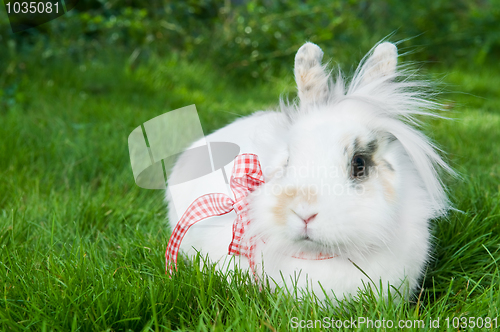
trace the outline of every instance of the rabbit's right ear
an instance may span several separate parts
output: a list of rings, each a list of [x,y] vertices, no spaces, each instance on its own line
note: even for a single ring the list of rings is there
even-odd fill
[[[374,81],[382,79],[386,77],[393,77],[396,72],[398,54],[397,47],[393,44],[389,42],[384,42],[379,44],[375,47],[371,56],[367,59],[362,68],[362,84],[368,84]]]
[[[315,44],[308,42],[298,49],[295,59],[295,63],[294,72],[298,90],[298,94],[301,105],[310,104],[318,104],[324,102],[328,96],[328,81],[329,75],[325,72],[325,67],[320,64],[323,57],[323,51]]]

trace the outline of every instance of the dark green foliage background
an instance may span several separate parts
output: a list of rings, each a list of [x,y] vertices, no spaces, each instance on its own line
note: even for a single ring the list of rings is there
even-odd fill
[[[75,9],[55,21],[13,36],[5,15],[0,15],[0,45],[12,55],[13,50],[44,58],[49,58],[58,54],[73,58],[92,57],[110,48],[137,50],[133,58],[138,55],[147,57],[150,52],[165,54],[175,53],[189,60],[208,61],[218,70],[246,81],[250,78],[270,79],[277,71],[290,62],[296,49],[306,40],[320,44],[328,55],[341,64],[345,64],[352,55],[358,56],[385,36],[392,35],[391,40],[406,40],[403,44],[403,51],[419,51],[409,58],[451,64],[468,60],[480,65],[500,52],[500,0],[429,0],[415,1],[381,0],[364,1],[356,0],[326,0],[306,1],[292,0],[218,1],[214,0],[196,1],[179,1],[157,0],[149,1],[81,0]]]

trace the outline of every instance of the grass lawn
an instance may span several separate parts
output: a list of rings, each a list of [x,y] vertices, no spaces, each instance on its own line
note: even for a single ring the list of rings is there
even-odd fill
[[[457,210],[450,213],[448,219],[434,220],[435,249],[420,292],[413,302],[396,304],[377,301],[370,291],[360,292],[359,300],[342,303],[339,309],[330,304],[318,303],[312,299],[297,303],[284,289],[273,292],[248,283],[249,275],[239,274],[231,285],[224,276],[208,267],[200,271],[197,264],[180,264],[179,271],[171,280],[165,275],[164,254],[169,236],[163,192],[138,188],[134,183],[128,155],[127,136],[136,126],[164,112],[195,103],[206,134],[240,116],[276,104],[280,93],[294,93],[291,71],[285,79],[249,88],[239,88],[226,79],[211,72],[210,66],[186,64],[178,61],[152,58],[132,71],[123,60],[104,57],[100,60],[72,63],[68,60],[48,62],[43,66],[34,61],[3,63],[0,77],[0,331],[38,330],[43,331],[141,331],[170,329],[174,330],[221,331],[289,330],[300,320],[367,318],[373,320],[410,320],[406,326],[425,323],[425,327],[407,330],[444,330],[457,331],[457,318],[479,323],[493,319],[500,326],[500,92],[500,69],[433,69],[432,75],[444,74],[449,90],[463,92],[447,94],[446,98],[455,101],[447,114],[452,120],[431,119],[424,129],[446,152],[448,160],[461,175],[460,180],[446,179],[452,201]],[[429,328],[429,319],[440,320],[440,329]],[[359,330],[372,330],[358,325]],[[494,331],[494,327],[481,329]]]

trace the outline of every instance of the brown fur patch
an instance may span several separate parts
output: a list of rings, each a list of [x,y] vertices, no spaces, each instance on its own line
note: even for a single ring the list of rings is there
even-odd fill
[[[290,212],[292,207],[292,202],[300,200],[305,201],[310,204],[316,203],[317,199],[317,193],[311,188],[303,188],[299,189],[295,187],[289,186],[284,188],[277,196],[276,194],[277,201],[276,205],[273,207],[272,211],[274,215],[276,223],[280,225],[286,224],[287,217]]]
[[[379,169],[378,176],[384,189],[384,194],[386,201],[390,203],[396,201],[396,192],[391,180],[395,179],[394,178],[394,171],[391,165],[387,161],[383,160],[378,164]]]
[[[394,202],[395,200],[396,195],[395,194],[395,190],[389,180],[384,178],[383,180],[382,178],[382,184],[384,188],[384,193],[385,197],[388,202]]]
[[[276,223],[282,225],[286,224],[287,215],[289,208],[290,204],[293,200],[297,193],[297,189],[294,187],[286,187],[282,189],[280,194],[276,196],[277,200],[276,204],[273,208],[273,212],[275,219]]]

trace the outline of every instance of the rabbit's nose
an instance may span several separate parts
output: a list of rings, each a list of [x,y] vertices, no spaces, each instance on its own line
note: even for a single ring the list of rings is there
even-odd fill
[[[307,215],[307,214],[298,213],[292,209],[291,211],[298,217],[303,220],[306,225],[310,222],[314,220],[318,213],[312,214]],[[306,217],[303,216],[306,215]]]
[[[317,213],[315,214],[308,216],[310,217],[304,218],[303,219],[303,220],[306,225],[310,222],[314,220],[317,215]]]

